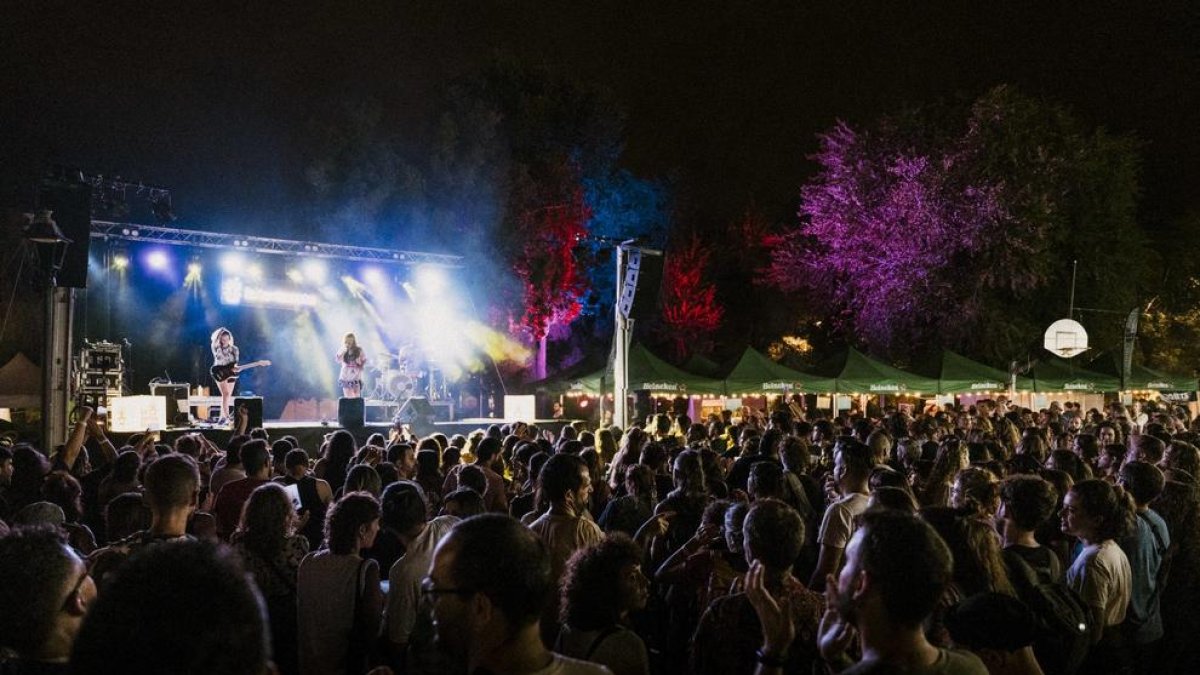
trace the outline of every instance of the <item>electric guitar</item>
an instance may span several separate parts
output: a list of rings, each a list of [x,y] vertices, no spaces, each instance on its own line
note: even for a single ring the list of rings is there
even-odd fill
[[[268,360],[260,360],[245,364],[236,364],[214,365],[210,370],[211,375],[216,381],[221,382],[236,380],[238,375],[243,371],[259,367],[270,366],[273,364]]]

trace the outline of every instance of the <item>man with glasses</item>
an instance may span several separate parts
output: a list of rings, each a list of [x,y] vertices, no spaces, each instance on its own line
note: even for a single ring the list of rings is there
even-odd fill
[[[0,664],[0,671],[6,674],[37,673],[69,673],[68,662],[74,641],[87,611],[96,596],[96,587],[82,558],[66,545],[58,531],[48,527],[17,528],[0,539],[0,626],[0,646],[17,656]]]
[[[516,520],[500,514],[484,514],[460,522],[440,542],[434,552],[428,575],[422,582],[421,591],[432,603],[436,639],[443,650],[465,660],[466,672],[488,672],[494,675],[599,675],[610,672],[602,666],[567,658],[549,651],[540,639],[538,620],[555,587],[545,549],[537,538]]]

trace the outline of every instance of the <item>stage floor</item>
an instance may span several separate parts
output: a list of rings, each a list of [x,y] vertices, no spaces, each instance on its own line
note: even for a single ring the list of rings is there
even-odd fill
[[[319,451],[325,435],[344,428],[334,422],[311,421],[305,422],[279,421],[264,421],[263,426],[274,440],[287,435],[294,436],[300,442],[300,447],[314,455]],[[470,418],[453,421],[418,425],[411,425],[412,432],[421,438],[436,433],[442,433],[448,437],[456,434],[467,435],[476,430],[484,430],[492,424],[502,425],[509,422],[493,418]],[[227,427],[197,423],[193,426],[171,427],[161,433],[163,442],[173,443],[176,438],[189,433],[200,432],[219,446],[225,446],[233,432]],[[367,423],[362,428],[348,429],[355,437],[360,445],[373,433],[389,434],[391,427],[390,423]],[[550,430],[556,434],[566,425],[574,420],[535,420],[531,422],[541,428]],[[113,434],[118,440],[129,435]]]

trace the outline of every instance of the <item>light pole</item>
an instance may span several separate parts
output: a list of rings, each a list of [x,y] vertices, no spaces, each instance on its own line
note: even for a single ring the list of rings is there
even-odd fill
[[[643,257],[648,256],[663,256],[663,251],[635,246],[638,239],[629,239],[616,246],[616,281],[615,330],[613,351],[614,389],[613,423],[624,430],[628,428],[629,417],[628,404],[629,385],[628,376],[628,352],[634,322],[633,311]]]
[[[49,455],[59,443],[65,442],[67,411],[67,383],[69,360],[71,289],[58,289],[57,276],[63,265],[68,246],[73,242],[66,237],[53,219],[51,210],[41,210],[34,214],[27,214],[28,224],[25,229],[25,240],[34,245],[45,275],[45,305],[42,367],[42,428],[43,450]]]

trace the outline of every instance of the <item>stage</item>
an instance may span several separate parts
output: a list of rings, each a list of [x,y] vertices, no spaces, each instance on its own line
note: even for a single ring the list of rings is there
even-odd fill
[[[300,447],[313,456],[317,455],[326,435],[344,428],[334,422],[323,422],[319,421],[301,422],[267,421],[263,425],[272,440],[289,435],[295,437],[300,442]],[[510,422],[492,418],[472,418],[446,422],[435,422],[410,426],[412,433],[422,438],[435,433],[442,433],[448,437],[458,434],[465,436],[476,430],[485,430],[492,424],[502,425]],[[224,447],[233,434],[228,427],[198,423],[192,426],[171,427],[160,433],[164,443],[172,443],[180,436],[191,433],[200,432],[220,447]],[[361,446],[371,434],[378,433],[388,436],[392,425],[386,423],[368,423],[361,428],[348,429]],[[574,420],[536,420],[529,422],[544,430],[551,430],[556,436],[561,429]],[[115,440],[121,441],[130,435],[114,433]]]

